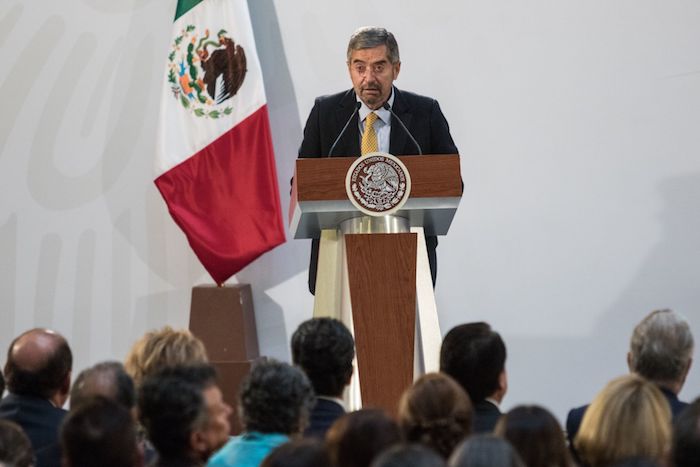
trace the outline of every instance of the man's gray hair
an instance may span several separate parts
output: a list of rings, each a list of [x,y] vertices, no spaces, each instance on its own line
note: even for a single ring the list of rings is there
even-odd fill
[[[680,315],[668,309],[654,311],[644,318],[635,328],[630,341],[630,369],[634,372],[649,380],[656,382],[675,382],[682,381],[692,356],[694,345],[694,340],[688,322]]]
[[[394,35],[390,32],[383,28],[366,26],[360,28],[353,33],[348,44],[347,55],[347,61],[350,62],[351,53],[356,50],[378,47],[384,45],[387,47],[387,55],[390,63],[395,64],[400,62],[399,49]]]

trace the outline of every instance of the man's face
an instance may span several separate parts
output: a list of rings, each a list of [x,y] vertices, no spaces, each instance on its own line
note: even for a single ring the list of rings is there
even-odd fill
[[[382,106],[390,98],[393,81],[398,77],[401,63],[391,64],[388,58],[386,45],[376,47],[356,50],[352,51],[348,65],[353,87],[355,92],[362,102],[366,104],[369,108],[375,110]]]
[[[223,446],[228,440],[230,430],[229,417],[232,411],[231,407],[223,401],[222,394],[218,386],[213,385],[204,390],[203,394],[207,411],[207,423],[200,429],[200,443],[198,443],[200,453],[203,454],[203,459],[207,458],[217,450]]]

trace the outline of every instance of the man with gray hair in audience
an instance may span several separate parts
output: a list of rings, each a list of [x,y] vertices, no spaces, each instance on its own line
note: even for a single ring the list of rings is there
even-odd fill
[[[86,401],[96,396],[101,396],[117,402],[133,414],[135,419],[136,393],[132,378],[127,374],[122,363],[115,361],[107,361],[96,364],[84,370],[78,375],[71,388],[70,399],[71,410]]]
[[[682,388],[691,365],[694,346],[694,340],[688,322],[679,314],[667,309],[653,311],[645,317],[635,328],[632,335],[627,360],[630,372],[635,373],[656,384],[667,399],[674,419],[688,404],[679,400],[677,396]],[[567,435],[571,443],[575,438],[588,405],[570,410],[566,422]]]

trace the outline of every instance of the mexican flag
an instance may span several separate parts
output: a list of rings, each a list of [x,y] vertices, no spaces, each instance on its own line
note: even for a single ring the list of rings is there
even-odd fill
[[[274,156],[262,76],[246,0],[179,0],[164,74],[157,148],[155,183],[163,197],[174,220],[184,232],[194,252],[217,284],[221,284],[264,253],[285,241]]]

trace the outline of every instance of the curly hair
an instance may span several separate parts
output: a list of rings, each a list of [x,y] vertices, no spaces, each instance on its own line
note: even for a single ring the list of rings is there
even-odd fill
[[[308,421],[310,412],[315,402],[315,396],[311,385],[305,374],[299,368],[271,359],[262,359],[254,364],[249,375],[242,384],[239,395],[240,417],[246,431],[255,431],[263,433],[272,433],[293,434],[303,431]]]
[[[353,337],[345,325],[336,319],[326,318],[318,318],[304,321],[294,333],[291,340],[292,362],[303,369],[310,380],[317,395],[323,395],[336,397],[341,395],[353,371],[352,363],[355,354]]]
[[[408,442],[417,442],[425,445],[433,449],[445,458],[449,457],[456,445],[471,434],[472,428],[473,411],[471,402],[468,396],[460,385],[447,375],[439,373],[431,373],[421,377],[403,394],[399,404],[399,423],[405,438]]]

